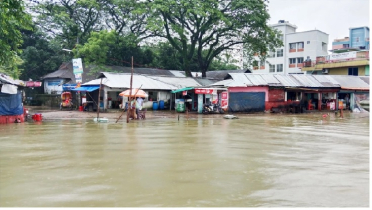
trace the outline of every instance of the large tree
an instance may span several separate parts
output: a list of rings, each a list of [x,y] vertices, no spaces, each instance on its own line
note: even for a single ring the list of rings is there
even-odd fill
[[[43,76],[49,73],[56,71],[63,61],[71,61],[72,57],[72,54],[62,51],[61,42],[58,38],[50,39],[42,32],[38,28],[34,26],[32,30],[23,30],[22,32],[24,41],[22,46],[23,52],[21,55],[22,60],[24,61],[21,66],[23,71],[19,79],[26,80],[31,79],[35,80],[39,80]]]
[[[139,45],[139,41],[137,37],[132,34],[125,36],[120,35],[115,31],[109,31],[103,30],[99,32],[93,32],[87,42],[83,45],[78,45],[76,49],[73,50],[75,57],[79,57],[83,58],[84,63],[88,64],[92,64],[99,68],[93,68],[92,74],[97,70],[101,69],[105,66],[111,66],[115,65],[120,66],[131,66],[131,57],[133,56],[135,60],[136,67],[145,67],[152,62],[153,54],[151,50],[147,49],[142,49]]]
[[[22,35],[20,30],[25,29],[29,29],[31,22],[31,16],[26,13],[24,8],[23,1],[17,0],[2,0],[0,3],[0,71],[10,73],[14,76],[18,78],[19,74],[18,64],[22,63],[19,57],[20,51],[21,53],[20,47],[22,43]],[[14,70],[14,74],[12,73]]]
[[[138,0],[139,6],[143,12],[150,14],[147,20],[148,28],[154,31],[161,31],[160,36],[166,38],[170,43],[182,56],[182,70],[185,70],[187,76],[191,76],[190,65],[195,52],[198,58],[199,67],[202,72],[202,76],[206,77],[206,72],[214,58],[224,51],[231,50],[238,46],[249,46],[249,50],[253,52],[257,52],[262,55],[271,48],[280,46],[281,42],[277,37],[278,32],[267,26],[267,22],[270,17],[267,10],[266,0],[150,0],[146,1]],[[147,10],[143,10],[144,6]]]

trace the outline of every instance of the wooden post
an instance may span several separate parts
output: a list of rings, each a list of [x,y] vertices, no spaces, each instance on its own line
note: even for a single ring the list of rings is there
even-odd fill
[[[129,116],[132,111],[132,107],[130,103],[131,103],[132,99],[132,89],[133,73],[133,55],[131,60],[132,66],[131,71],[130,86],[130,93],[128,105],[127,118],[127,123],[129,123]]]
[[[100,94],[101,90],[102,80],[104,78],[101,78],[99,89],[98,97],[97,112],[97,122],[99,122],[99,116],[100,102]]]

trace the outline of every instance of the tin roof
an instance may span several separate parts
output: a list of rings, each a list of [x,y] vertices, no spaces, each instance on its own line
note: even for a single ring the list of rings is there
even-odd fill
[[[132,86],[135,88],[140,88],[146,90],[174,90],[186,87],[202,87],[203,85],[197,79],[189,77],[179,77],[159,76],[143,75],[137,74],[133,74],[133,81]],[[103,72],[98,76],[102,78],[102,84],[108,87],[115,88],[121,88],[126,89],[130,87],[130,82],[131,74],[127,73],[121,73]],[[82,84],[82,86],[91,85],[99,85],[101,80],[101,79],[96,79],[89,82]],[[206,83],[206,81],[203,82]]]
[[[369,84],[364,81],[364,80],[357,76],[341,75],[332,75],[332,78],[340,84],[341,89],[354,89],[365,90],[369,90]]]
[[[239,87],[256,86],[270,86],[293,87],[299,87],[322,88],[334,88],[362,90],[369,90],[369,77],[363,77],[344,75],[309,75],[291,74],[287,75],[277,74],[255,74],[233,73],[229,73],[229,79],[224,80],[213,84],[211,86]]]
[[[9,76],[2,73],[0,73],[0,84],[10,84],[18,86],[25,86],[25,82],[21,80],[15,80]]]

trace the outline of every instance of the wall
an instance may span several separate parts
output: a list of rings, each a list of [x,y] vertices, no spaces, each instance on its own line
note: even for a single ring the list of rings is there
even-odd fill
[[[56,78],[58,79],[45,79],[44,82],[44,93],[50,94],[55,91],[55,94],[61,94],[63,92],[63,88],[62,85],[65,81],[64,79],[60,79]]]
[[[348,68],[350,67],[343,67],[339,68],[333,68],[329,69],[329,71],[328,75],[348,75]],[[364,76],[366,75],[366,71],[365,66],[359,66],[358,69],[358,76]]]

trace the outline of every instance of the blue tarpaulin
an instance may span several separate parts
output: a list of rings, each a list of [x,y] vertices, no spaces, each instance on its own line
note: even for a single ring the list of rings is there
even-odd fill
[[[22,96],[21,92],[17,91],[19,92],[16,94],[10,94],[0,93],[0,115],[19,115],[23,114]]]
[[[82,86],[78,88],[72,89],[70,90],[75,91],[84,91],[91,92],[95,90],[99,89],[99,85],[97,86]]]

